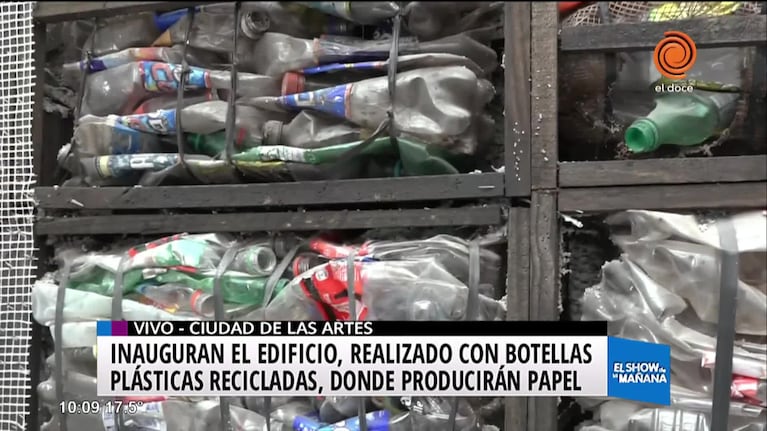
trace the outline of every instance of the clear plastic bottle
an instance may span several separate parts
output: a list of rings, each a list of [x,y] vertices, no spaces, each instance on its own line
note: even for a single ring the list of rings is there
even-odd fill
[[[325,13],[331,15],[353,22],[366,25],[373,25],[395,16],[400,9],[395,2],[377,2],[371,1],[369,2],[297,2]]]
[[[234,22],[234,8],[232,3],[222,3],[203,6],[201,12],[195,15],[190,38],[190,46],[217,52],[232,52],[235,26],[239,24],[242,41],[259,39],[263,33],[269,31],[299,37],[312,37],[322,34],[351,34],[360,31],[349,23],[332,17],[294,2],[243,2],[241,6],[241,19],[239,23]],[[170,46],[184,43],[189,23],[189,15],[184,15],[153,42],[153,46]]]
[[[476,126],[485,106],[493,98],[494,90],[491,83],[478,77],[468,68],[459,66],[418,69],[398,74],[396,80],[396,98],[393,108],[397,131],[428,144],[440,144],[460,154],[473,154],[477,147],[478,141]],[[376,129],[388,116],[387,112],[392,106],[388,89],[388,78],[380,77],[328,88],[308,93],[301,93],[288,96],[255,98],[253,104],[264,109],[275,110],[290,109],[294,110],[313,109],[351,122],[367,129]]]
[[[395,413],[385,410],[370,411],[366,415],[367,430],[374,431],[444,431],[450,429],[450,413],[453,407],[447,399],[436,397],[419,397],[411,399],[406,396],[409,410],[403,413]],[[356,409],[359,404],[358,398],[346,397],[338,397],[336,403],[344,403],[348,407],[343,409],[347,418],[329,425],[324,425],[318,421],[311,418],[298,418],[294,424],[296,429],[310,431],[360,431],[360,423]],[[469,405],[462,400],[458,405],[458,410],[456,414],[455,431],[480,431],[476,416]]]
[[[406,15],[405,24],[408,32],[418,37],[419,40],[426,41],[478,28],[502,25],[503,7],[503,2],[481,2],[468,1],[464,2],[410,2],[406,7]]]
[[[348,37],[342,38],[325,38],[303,39],[277,33],[265,33],[259,40],[238,44],[238,54],[241,70],[268,76],[281,77],[285,72],[301,70],[326,64],[382,60],[388,59],[390,52],[391,40],[366,40]],[[420,42],[413,40],[401,40],[398,51],[401,56],[417,54],[436,53],[445,53],[468,58],[487,74],[495,70],[498,64],[497,54],[494,50],[464,34],[459,34],[427,42]]]
[[[83,48],[89,50],[97,57],[116,52],[132,47],[150,46],[152,41],[160,34],[155,22],[153,13],[141,13],[133,15],[122,15],[105,19],[98,21],[98,28],[84,43]]]
[[[152,112],[128,115],[109,115],[105,117],[86,116],[74,132],[78,151],[81,156],[92,156],[116,154],[161,153],[168,148],[161,145],[162,137],[174,136],[177,132],[176,109],[162,109]],[[184,107],[181,111],[183,123],[183,132],[192,134],[207,135],[225,130],[228,105],[225,101],[213,100]],[[285,113],[264,110],[251,106],[238,104],[237,108],[235,147],[247,147],[263,141],[263,125],[269,121],[286,122],[289,116]],[[217,137],[210,137],[214,142]]]
[[[238,252],[228,270],[243,272],[243,273],[261,277],[271,275],[278,263],[276,254],[269,245],[268,241],[259,241],[242,247]]]
[[[263,127],[264,140],[262,145],[273,146],[279,145],[296,148],[320,148],[332,145],[356,141],[361,139],[364,133],[360,128],[346,121],[342,121],[325,114],[307,110],[299,112],[289,123],[278,121],[267,121]]]
[[[81,118],[80,122],[74,130],[73,139],[76,144],[77,157],[82,157],[118,154],[157,153],[162,152],[162,145],[157,135],[145,133],[117,123],[108,118],[88,115]]]
[[[87,66],[89,74],[115,68],[130,63],[144,61],[151,61],[175,64],[180,64],[183,60],[183,46],[177,45],[172,47],[135,47],[124,49],[120,51],[93,58],[89,63],[83,60],[62,65],[62,81],[70,88],[79,90],[80,80]],[[187,62],[191,65],[201,67],[209,66],[218,62],[218,56],[212,53],[188,47],[187,54]]]
[[[133,115],[150,113],[161,110],[177,109],[178,105],[177,94],[166,94],[150,98],[146,100],[129,114]],[[214,100],[219,100],[215,91],[207,90],[199,91],[185,92],[182,105],[182,109],[196,104]]]
[[[142,101],[154,94],[177,93],[182,65],[148,61],[141,61],[126,64],[89,75],[87,79],[82,114],[91,114],[101,116],[113,114],[125,115],[132,113]],[[185,87],[190,90],[217,89],[226,90],[230,88],[231,75],[229,71],[221,71],[190,67]],[[237,79],[238,94],[242,96],[276,96],[280,94],[280,82],[273,78],[246,73],[239,73]]]
[[[286,95],[323,89],[349,82],[353,82],[385,75],[388,69],[389,60],[383,60],[355,63],[340,63],[330,64],[304,69],[298,72],[288,72],[283,76],[282,85],[282,96]],[[462,66],[468,67],[478,76],[482,76],[483,72],[479,67],[466,57],[451,54],[437,53],[426,53],[400,56],[397,61],[397,68],[399,72],[421,68],[435,67]]]
[[[213,317],[214,311],[214,302],[211,294],[199,290],[195,290],[184,285],[169,283],[162,285],[142,284],[137,287],[132,297],[144,304],[151,305],[173,314],[180,315],[189,315],[197,317],[199,316],[207,318]]]
[[[414,261],[359,261],[355,263],[355,299],[358,320],[461,320],[466,312],[469,290],[439,264],[430,260]],[[279,295],[267,306],[266,312],[268,320],[326,320],[332,318],[339,320],[350,319],[346,264],[345,260],[335,260],[314,268],[291,281]],[[505,311],[500,303],[480,294],[478,319],[483,320],[503,319]]]

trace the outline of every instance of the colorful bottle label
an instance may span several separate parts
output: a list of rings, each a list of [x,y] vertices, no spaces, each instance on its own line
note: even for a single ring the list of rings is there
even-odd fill
[[[390,416],[388,411],[383,410],[367,413],[365,417],[368,431],[389,431],[389,422]],[[360,431],[360,422],[358,417],[354,417],[334,424],[321,427],[318,431]]]
[[[139,65],[142,81],[146,90],[152,92],[169,92],[178,90],[178,86],[181,80],[181,72],[183,68],[181,65],[150,61],[141,61]],[[210,76],[209,71],[196,67],[188,67],[188,73],[185,85],[185,89],[190,90],[210,88]]]
[[[298,110],[307,109],[312,109],[326,113],[341,118],[349,118],[350,108],[349,110],[350,95],[354,84],[346,84],[319,90],[283,96],[279,98],[279,103],[286,107]]]
[[[293,428],[296,431],[360,431],[360,425],[358,417],[351,418],[334,424],[323,424],[312,418],[299,416],[294,419]],[[388,431],[390,428],[389,423],[390,419],[390,415],[388,411],[383,410],[369,413],[365,415],[368,431]]]
[[[350,300],[356,301],[355,309],[357,313],[356,320],[366,320],[368,308],[361,302],[364,289],[364,282],[362,274],[363,262],[355,262],[354,274],[355,280],[354,293],[355,297],[350,299],[348,295],[347,270],[346,260],[338,260],[329,262],[316,268],[308,277],[301,280],[300,285],[307,297],[315,301],[327,320],[350,320]]]
[[[118,66],[117,62],[113,62],[115,63],[110,66],[108,60],[106,61],[100,58],[92,58],[88,66],[88,61],[80,61],[80,69],[81,71],[88,67],[88,72],[91,73],[102,71],[108,68]]]
[[[313,418],[301,416],[297,416],[294,420],[293,425],[293,431],[316,431],[323,425]]]
[[[279,146],[263,146],[255,147],[233,158],[236,160],[257,161],[280,161],[302,163],[306,163],[309,161],[307,156],[310,154],[308,149],[277,145]]]
[[[100,156],[95,158],[96,170],[101,178],[119,178],[128,176],[138,171],[158,171],[174,165],[178,162],[178,154],[119,154],[121,155]]]
[[[352,63],[337,63],[322,65],[310,68],[303,69],[301,74],[308,75],[314,75],[334,72],[356,70],[385,70],[387,67],[388,61],[372,61]]]
[[[165,135],[174,134],[176,131],[176,110],[159,110],[150,113],[120,116],[109,115],[108,119],[115,124],[123,126],[136,131],[155,134]]]
[[[92,73],[114,68],[135,61],[153,61],[162,60],[164,47],[141,47],[137,48],[129,48],[123,51],[101,57],[92,58],[88,67],[88,61],[79,61],[80,70],[85,71],[87,67],[89,73]]]
[[[132,154],[139,153],[141,149],[141,132],[132,129],[116,123],[112,121],[107,121],[107,124],[114,128],[111,141],[111,152],[116,155],[121,154]]]
[[[317,238],[310,240],[309,245],[310,249],[330,259],[342,259],[348,257],[353,248],[348,246],[338,245],[321,239]]]

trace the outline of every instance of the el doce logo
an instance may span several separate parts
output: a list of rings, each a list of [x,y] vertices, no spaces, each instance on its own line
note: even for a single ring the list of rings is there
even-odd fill
[[[663,77],[673,80],[681,80],[686,78],[686,72],[694,66],[697,55],[697,49],[695,43],[687,34],[677,31],[669,31],[664,33],[664,37],[655,47],[653,59],[657,69]],[[660,91],[692,91],[692,87],[673,84],[663,84],[655,87]]]

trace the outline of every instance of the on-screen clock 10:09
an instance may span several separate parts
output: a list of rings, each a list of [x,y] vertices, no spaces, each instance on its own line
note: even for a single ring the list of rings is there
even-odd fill
[[[101,414],[105,413],[110,414],[119,414],[123,413],[134,414],[143,406],[143,401],[131,401],[109,400],[102,403],[98,401],[76,400],[64,401],[59,403],[60,411],[61,414]]]

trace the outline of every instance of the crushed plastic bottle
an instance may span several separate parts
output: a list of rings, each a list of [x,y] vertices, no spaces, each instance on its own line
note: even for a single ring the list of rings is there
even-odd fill
[[[501,25],[503,14],[503,2],[409,2],[405,9],[406,14],[405,25],[409,33],[417,36],[419,40],[427,41],[450,35],[480,28],[495,28]]]
[[[127,251],[130,257],[123,265],[123,290],[125,294],[133,293],[143,285],[148,284],[165,287],[171,291],[180,283],[193,291],[199,290],[208,294],[212,293],[218,263],[223,255],[224,247],[231,246],[230,240],[223,236],[209,235],[175,235],[132,248]],[[264,274],[265,267],[263,257],[271,252],[260,246],[245,248],[241,253],[243,258],[236,262],[236,267],[244,272],[229,270],[221,277],[221,287],[225,302],[250,305],[262,305],[267,277],[251,275],[257,270]],[[121,255],[79,254],[72,250],[61,251],[61,259],[71,262],[72,268],[68,288],[106,295],[111,295]],[[289,281],[282,279],[275,285],[275,292],[279,292]],[[257,253],[256,257],[262,259],[252,264],[247,261]]]
[[[258,40],[264,32],[268,31],[298,37],[312,37],[319,34],[328,34],[351,35],[362,31],[345,21],[336,19],[320,12],[293,2],[241,2],[240,34],[243,40]],[[190,37],[190,46],[216,52],[227,53],[232,51],[235,26],[234,7],[231,2],[203,6],[201,12],[195,14]],[[189,16],[184,14],[151,44],[155,46],[171,46],[184,43],[189,23]]]
[[[88,37],[83,46],[95,56],[98,57],[132,47],[143,47],[150,46],[152,41],[160,34],[155,22],[153,13],[141,13],[134,15],[124,15],[108,18],[98,21],[97,30]]]
[[[399,12],[399,8],[395,2],[377,2],[371,1],[369,2],[295,2],[302,4],[320,11],[358,24],[371,25],[377,24],[385,20],[393,17]]]
[[[79,157],[119,154],[164,153],[161,137],[174,136],[177,132],[176,109],[169,109],[131,115],[109,115],[105,117],[85,116],[74,132]],[[208,136],[225,130],[226,122],[227,103],[218,99],[187,106],[181,110],[183,128],[185,133]],[[235,148],[252,146],[263,141],[263,127],[269,121],[286,122],[287,114],[268,111],[245,105],[238,105],[235,134]],[[211,140],[218,139],[212,136]]]
[[[715,322],[719,289],[720,219],[703,219],[695,216],[647,211],[627,211],[610,216],[606,221],[614,230],[612,240],[622,251],[621,258],[604,264],[601,283],[585,291],[582,302],[582,320],[608,320],[608,334],[644,341],[669,345],[671,349],[671,407],[653,408],[629,401],[613,400],[594,405],[588,400],[578,401],[588,410],[592,410],[599,425],[609,430],[664,431],[709,430],[713,388],[711,368],[715,366],[716,339]],[[761,210],[726,217],[734,227],[737,246],[738,257],[743,263],[738,289],[739,296],[732,367],[734,372],[727,431],[762,430],[767,411],[764,407],[765,387],[763,379],[767,372],[767,348],[762,344],[741,342],[741,334],[764,336],[763,316],[767,303],[766,294],[753,286],[763,286],[766,280],[767,218]]]
[[[320,405],[318,419],[322,423],[334,424],[358,415],[359,408],[361,399],[357,397],[345,397],[331,396],[325,398]],[[365,399],[365,412],[371,412],[375,410],[375,406],[370,398]]]
[[[423,144],[404,139],[397,139],[397,146],[393,146],[390,138],[378,138],[360,152],[357,158],[368,157],[378,160],[400,158],[403,174],[417,175],[455,174],[459,172],[447,160],[450,154],[440,154],[437,148],[432,147],[431,151]],[[359,141],[346,144],[333,145],[320,148],[298,148],[286,146],[256,146],[233,156],[234,161],[259,161],[264,162],[277,161],[292,162],[316,165],[325,165],[338,162],[342,156],[363,142]],[[356,162],[352,159],[349,163]]]
[[[174,110],[179,106],[177,96],[177,94],[166,94],[153,97],[145,101],[129,114],[133,115],[146,114],[158,111],[165,110]],[[216,91],[205,90],[203,91],[190,91],[185,93],[181,106],[182,109],[194,105],[209,101],[218,100]]]
[[[288,72],[283,76],[282,85],[282,96],[318,90],[343,84],[349,82],[353,82],[385,75],[388,69],[389,64],[388,60],[354,63],[340,63],[330,64],[304,69],[298,72]],[[422,68],[436,67],[463,66],[467,67],[479,77],[483,76],[484,72],[476,64],[466,57],[451,54],[437,53],[427,53],[401,56],[397,60],[397,68],[399,72]]]
[[[471,154],[477,149],[477,112],[481,112],[494,95],[493,87],[488,81],[479,78],[467,67],[447,67],[418,69],[398,74],[396,80],[396,99],[393,107],[396,126],[404,135],[414,137],[423,142],[443,145],[456,153]],[[387,112],[392,104],[388,90],[388,78],[380,77],[324,89],[308,93],[301,93],[288,96],[254,98],[253,105],[270,110],[291,109],[295,110],[312,109],[347,120],[364,128],[375,129],[387,118]]]
[[[263,145],[272,146],[285,146],[295,148],[318,148],[360,140],[367,134],[358,127],[350,123],[336,119],[328,115],[307,110],[299,113],[288,123],[272,120],[263,124]]]
[[[103,116],[113,114],[131,114],[141,102],[154,94],[177,93],[182,65],[148,61],[141,61],[127,64],[88,75],[83,103],[82,113]],[[191,66],[186,80],[185,89],[196,90],[210,89],[219,90],[229,90],[231,83],[231,75],[229,71],[209,70]],[[280,94],[280,84],[278,80],[268,77],[245,73],[240,73],[237,78],[237,91],[240,96],[276,96]]]
[[[460,320],[465,315],[469,289],[435,261],[359,261],[355,263],[355,297],[358,320]],[[350,299],[347,295],[346,262],[336,260],[314,268],[291,281],[285,288],[266,308],[267,318],[271,320],[347,320],[352,318],[348,312]],[[501,304],[479,293],[479,307],[478,320],[502,320],[505,312]]]
[[[388,59],[391,41],[385,40],[376,41],[351,38],[336,39],[326,38],[303,39],[277,33],[265,33],[259,40],[241,44],[238,48],[238,54],[241,70],[263,75],[278,77],[286,72],[300,70],[325,64],[382,60]],[[490,73],[495,70],[498,64],[497,54],[490,48],[463,34],[459,34],[428,42],[401,41],[399,48],[400,55],[407,55],[431,53],[445,53],[468,58],[486,73]]]
[[[177,315],[197,315],[208,318],[213,317],[214,311],[214,304],[212,295],[201,290],[195,290],[183,284],[177,284],[169,283],[164,285],[142,284],[137,287],[134,295],[138,302],[156,307]]]
[[[402,241],[386,240],[370,240],[357,247],[343,246],[317,238],[310,241],[309,248],[331,259],[337,259],[346,258],[354,249],[358,256],[365,256],[379,260],[435,260],[460,281],[468,284],[469,274],[469,260],[470,246],[468,241],[451,235],[442,234],[421,240],[406,240]],[[501,258],[496,253],[484,248],[479,248],[480,268],[480,283],[497,284],[501,275]]]
[[[403,412],[384,410],[375,410],[373,403],[367,399],[367,408],[366,421],[369,430],[392,431],[442,431],[449,428],[449,421],[452,405],[447,399],[438,397],[404,397],[407,410]],[[352,397],[329,397],[322,405],[319,418],[299,418],[294,424],[295,429],[310,431],[359,431],[359,420],[357,410],[359,406],[359,399]],[[458,410],[456,414],[455,431],[480,431],[476,415],[465,401],[461,400],[458,405]],[[346,418],[334,421],[342,416]],[[322,424],[327,422],[334,422],[331,424]]]
[[[83,60],[62,65],[62,80],[69,88],[78,89],[83,72],[93,73],[115,68],[126,64],[143,61],[150,61],[174,64],[180,64],[183,60],[183,48],[180,44],[172,47],[148,47],[128,48],[121,51],[91,58],[90,62]],[[187,52],[187,58],[188,64],[201,66],[214,64],[218,62],[218,57],[212,53],[200,50],[189,48]]]

